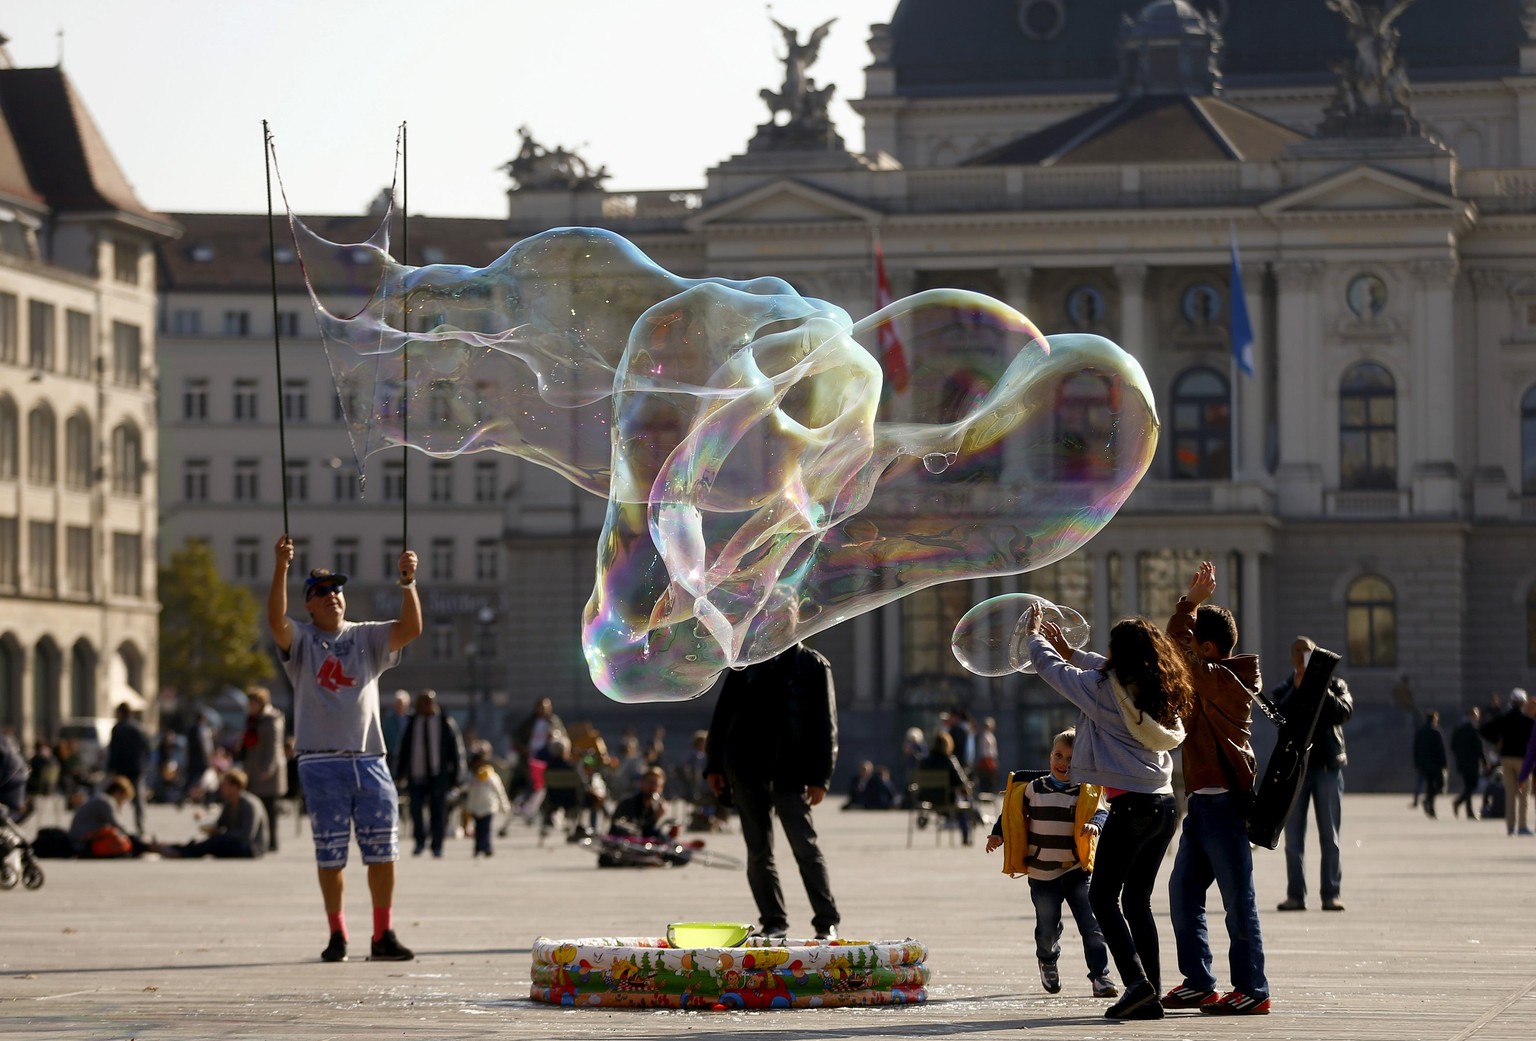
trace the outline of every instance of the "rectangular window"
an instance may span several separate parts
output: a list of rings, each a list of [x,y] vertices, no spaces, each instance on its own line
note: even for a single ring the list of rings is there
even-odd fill
[[[134,285],[139,283],[139,272],[141,249],[137,243],[121,240],[114,240],[112,244],[114,277],[117,282]]]
[[[481,460],[476,462],[474,472],[474,498],[477,503],[493,503],[496,499],[497,475],[497,463],[493,460]]]
[[[206,502],[209,496],[209,475],[210,461],[204,457],[199,459],[187,459],[184,463],[184,500],[190,502]]]
[[[136,533],[114,532],[113,537],[113,593],[122,596],[142,596],[142,541]]]
[[[223,325],[223,333],[227,336],[238,336],[242,337],[250,335],[250,312],[245,310],[228,310],[224,312]]]
[[[303,422],[307,420],[307,409],[308,381],[303,379],[289,379],[284,381],[283,396],[283,407],[285,420],[295,422]]]
[[[242,580],[255,580],[259,578],[260,562],[260,541],[253,537],[240,537],[235,540],[234,562],[235,578]]]
[[[454,580],[454,541],[449,538],[438,538],[432,540],[430,553],[431,565],[430,573],[433,580],[444,582]]]
[[[18,519],[14,517],[0,517],[0,588],[15,589],[18,583],[19,569],[19,528]]]
[[[901,600],[902,652],[902,666],[905,674],[954,675],[968,675],[956,659],[951,649],[951,638],[955,625],[971,606],[971,594],[965,583],[953,582],[910,594]]]
[[[438,619],[434,621],[431,627],[430,645],[432,658],[442,660],[454,658],[457,652],[454,628],[451,620]]]
[[[480,581],[496,581],[499,577],[500,542],[496,539],[479,539],[476,544],[476,579]]]
[[[399,558],[403,551],[403,541],[397,538],[388,538],[384,541],[382,555],[382,578],[391,581],[399,581]]]
[[[359,475],[355,469],[349,466],[345,466],[334,473],[333,478],[333,490],[335,502],[350,502],[359,500],[361,491],[361,483]]]
[[[1138,613],[1159,623],[1171,616],[1180,598],[1188,587],[1191,578],[1203,560],[1210,559],[1209,555],[1200,550],[1160,550],[1143,552],[1138,555]],[[1226,577],[1229,591],[1233,586],[1230,575]]]
[[[93,570],[92,563],[94,558],[92,532],[91,528],[70,526],[66,531],[66,580],[68,592],[89,595],[92,590]]]
[[[258,382],[254,379],[244,378],[235,380],[233,395],[233,417],[236,422],[255,422],[258,418]]]
[[[141,381],[142,338],[140,328],[135,325],[113,321],[113,364],[114,380],[121,385],[138,386]]]
[[[437,503],[447,503],[453,501],[453,465],[452,461],[435,460],[430,464],[429,477],[429,491],[430,501]]]
[[[287,311],[278,313],[277,320],[278,335],[288,337],[294,337],[298,336],[299,318],[298,312]]]
[[[333,567],[335,571],[350,576],[357,574],[359,540],[354,537],[340,537],[335,540],[333,547]]]
[[[171,315],[170,332],[177,335],[198,335],[201,331],[201,311],[194,309],[175,309]]]
[[[290,459],[286,461],[285,474],[285,483],[286,495],[290,501],[302,503],[308,501],[309,495],[309,461],[302,459]]]
[[[18,343],[18,298],[12,293],[0,293],[0,362],[14,363],[17,359]]]
[[[233,499],[238,502],[259,502],[259,469],[260,463],[258,459],[236,459],[233,477]]]
[[[32,299],[29,303],[29,367],[50,373],[54,368],[56,329],[55,310],[53,305]]]
[[[29,547],[29,568],[28,581],[32,591],[40,593],[55,593],[57,589],[56,556],[56,524],[50,521],[30,521],[28,525]]]
[[[183,396],[183,419],[188,420],[199,421],[208,419],[209,382],[207,378],[188,378],[184,381]]]
[[[383,483],[384,481],[383,498],[385,502],[400,502],[404,500],[406,491],[406,477],[404,463],[397,459],[384,462]]]
[[[88,378],[92,375],[92,315],[68,309],[66,313],[66,362],[67,372],[71,377]]]

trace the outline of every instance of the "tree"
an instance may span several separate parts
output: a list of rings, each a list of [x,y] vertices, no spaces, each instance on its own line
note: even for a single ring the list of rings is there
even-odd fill
[[[225,582],[218,572],[211,548],[202,540],[189,540],[158,573],[161,604],[159,651],[161,684],[174,689],[184,704],[203,701],[230,686],[242,687],[252,681],[269,678],[274,672],[270,658],[260,647],[261,617],[258,602],[249,589]]]

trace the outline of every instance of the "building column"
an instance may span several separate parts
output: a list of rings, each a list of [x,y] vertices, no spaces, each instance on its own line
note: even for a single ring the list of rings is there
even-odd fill
[[[880,673],[884,689],[878,692],[879,704],[886,706],[897,706],[899,689],[902,681],[902,634],[900,601],[895,601],[876,612],[881,631],[883,651]]]
[[[856,662],[869,663],[872,667],[855,669],[855,680],[851,707],[858,709],[868,709],[876,707],[879,703],[878,679],[881,673],[876,658],[878,645],[877,630],[879,612],[866,612],[851,620],[855,658]]]
[[[1456,371],[1465,354],[1455,333],[1453,294],[1459,265],[1454,257],[1412,262],[1410,268],[1419,286],[1414,303],[1414,330],[1415,384],[1406,402],[1399,396],[1398,429],[1400,438],[1407,427],[1413,431],[1413,443],[1409,444],[1411,464],[1408,475],[1413,495],[1412,510],[1415,515],[1452,516],[1460,512],[1458,468],[1454,451],[1456,440]],[[1405,414],[1404,404],[1413,404],[1411,414]]]
[[[1240,607],[1242,618],[1240,641],[1246,633],[1246,645],[1254,654],[1263,644],[1264,622],[1262,615],[1264,600],[1260,586],[1261,580],[1261,560],[1258,550],[1250,550],[1241,553],[1241,600]]]
[[[1506,430],[1494,416],[1476,412],[1471,464],[1473,468],[1473,511],[1476,518],[1508,518],[1510,509],[1510,487],[1507,466]],[[1518,276],[1508,270],[1478,267],[1468,270],[1473,299],[1471,335],[1474,343],[1480,343],[1500,326],[1499,313],[1508,306],[1512,286]],[[1470,389],[1477,401],[1494,401],[1500,390],[1501,364],[1492,351],[1473,351],[1476,365]]]
[[[999,269],[1004,292],[1004,302],[1026,317],[1030,317],[1030,291],[1034,270],[1033,266],[1015,266]]]
[[[1267,265],[1263,263],[1242,264],[1243,297],[1246,303],[1253,336],[1252,350],[1253,374],[1248,376],[1234,365],[1230,366],[1236,380],[1233,395],[1236,411],[1233,421],[1234,455],[1233,480],[1255,479],[1264,472],[1265,405],[1267,400],[1266,383],[1270,345],[1265,342],[1265,333],[1268,328],[1264,310]]]
[[[1142,264],[1118,264],[1113,268],[1120,291],[1120,346],[1137,359],[1145,357],[1146,344],[1145,307],[1145,283],[1149,266]]]
[[[1276,356],[1293,360],[1278,367],[1278,396],[1280,456],[1276,477],[1278,504],[1281,515],[1314,516],[1322,515],[1323,468],[1321,464],[1323,446],[1334,439],[1324,434],[1336,427],[1337,417],[1320,407],[1325,389],[1315,363],[1321,332],[1319,289],[1325,267],[1321,261],[1278,261],[1274,266],[1278,287]],[[1304,417],[1320,417],[1312,423]]]
[[[1110,610],[1110,594],[1107,553],[1095,553],[1090,556],[1092,572],[1091,577],[1091,616],[1089,620],[1092,632],[1096,635],[1095,640],[1090,640],[1090,645],[1102,647],[1107,636],[1109,628],[1113,622]]]

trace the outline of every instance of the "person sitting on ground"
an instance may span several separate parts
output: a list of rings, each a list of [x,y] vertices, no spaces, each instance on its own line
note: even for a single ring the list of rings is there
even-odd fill
[[[875,774],[873,761],[865,759],[861,762],[857,772],[850,781],[847,801],[843,804],[842,810],[863,809],[869,787],[873,783]]]
[[[651,767],[641,774],[636,792],[619,801],[613,812],[603,850],[599,857],[599,866],[637,866],[661,863],[684,865],[691,859],[692,849],[674,844],[673,838],[676,828],[667,821],[664,791],[666,776],[662,767]]]
[[[149,844],[127,830],[119,816],[119,810],[133,799],[134,789],[132,781],[125,777],[115,776],[108,781],[101,792],[83,802],[75,812],[67,834],[77,856],[90,859],[104,859],[128,856],[137,857],[150,850]]]
[[[156,845],[156,851],[173,858],[198,858],[206,856],[223,859],[249,859],[261,857],[268,851],[270,823],[262,800],[248,791],[248,776],[241,768],[230,768],[220,782],[221,812],[214,824],[203,826],[206,838],[179,845]]]

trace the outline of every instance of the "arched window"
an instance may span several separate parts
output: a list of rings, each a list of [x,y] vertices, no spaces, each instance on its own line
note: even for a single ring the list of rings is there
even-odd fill
[[[1536,495],[1536,387],[1532,387],[1524,395],[1521,405],[1522,494],[1527,496]]]
[[[1356,579],[1349,585],[1346,600],[1346,622],[1349,665],[1367,667],[1392,667],[1397,663],[1396,601],[1394,589],[1386,580],[1376,576],[1368,575]]]
[[[38,737],[52,740],[57,738],[60,716],[60,674],[61,656],[57,647],[51,639],[45,637],[35,645],[34,650],[32,695],[34,732]]]
[[[1372,363],[1360,363],[1348,370],[1340,384],[1340,488],[1346,490],[1396,489],[1397,484],[1396,400],[1394,380],[1385,367]]]
[[[1177,479],[1227,479],[1231,477],[1231,456],[1232,434],[1229,384],[1227,378],[1212,368],[1198,367],[1184,371],[1174,382],[1172,394],[1172,441],[1171,476]]]
[[[8,634],[0,638],[0,726],[21,727],[22,692],[21,683],[23,657],[21,648],[13,636]]]
[[[28,480],[35,484],[50,485],[57,482],[56,420],[52,410],[47,404],[40,404],[29,413],[28,434]]]
[[[88,641],[82,638],[74,644],[71,654],[70,683],[70,716],[78,718],[86,718],[98,715],[96,708],[96,653]]]
[[[18,473],[19,461],[19,426],[18,411],[15,403],[9,396],[0,396],[0,479],[15,479]]]
[[[66,423],[65,468],[65,487],[76,490],[86,490],[92,486],[92,460],[91,425],[89,418],[81,413],[75,413]]]
[[[143,466],[141,437],[137,428],[130,423],[124,423],[113,431],[113,493],[121,495],[136,497],[141,494]]]
[[[1114,467],[1113,446],[1116,405],[1113,388],[1108,379],[1093,372],[1080,372],[1063,382],[1057,390],[1054,413],[1057,447],[1056,480],[1087,482],[1109,479]]]

